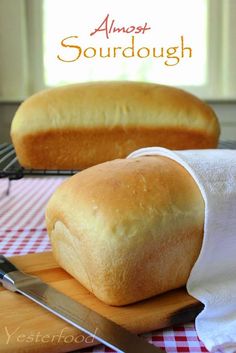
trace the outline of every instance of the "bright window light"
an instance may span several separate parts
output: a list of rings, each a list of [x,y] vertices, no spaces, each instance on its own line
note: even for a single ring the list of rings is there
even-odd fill
[[[203,86],[207,80],[206,64],[207,60],[207,6],[205,0],[145,0],[145,2],[129,1],[122,0],[115,2],[105,0],[95,1],[63,0],[44,0],[43,9],[44,73],[45,85],[52,86],[76,82],[104,80],[131,80],[161,83],[177,86]],[[122,56],[120,49],[117,57],[102,58],[98,55],[101,47],[105,56],[109,46],[112,54],[113,47],[131,47],[132,36],[134,36],[136,50],[142,46],[149,48],[151,52],[156,47],[156,56],[160,54],[163,47],[165,57],[156,58],[151,56],[144,58],[135,57],[127,58]],[[117,27],[143,26],[146,22],[151,29],[142,34],[124,33],[111,33],[108,40],[103,32],[98,32],[92,36],[89,34],[101,25],[108,13],[108,21],[109,27],[114,19],[113,25]],[[58,56],[68,61],[74,59],[78,53],[78,49],[74,48],[64,47],[61,44],[62,39],[73,36],[79,37],[67,39],[66,44],[81,47],[81,54],[88,46],[96,49],[96,56],[87,59],[82,53],[78,59],[72,62],[59,61]],[[180,45],[182,36],[184,40],[184,46],[192,48],[192,58],[188,57],[190,52],[186,50],[183,58],[179,57],[179,62],[172,57],[168,61],[169,65],[165,65],[166,56],[166,50],[170,47],[179,47],[177,56],[181,54]],[[87,55],[94,55],[94,49],[87,49]],[[143,48],[142,55],[146,55],[148,50]]]

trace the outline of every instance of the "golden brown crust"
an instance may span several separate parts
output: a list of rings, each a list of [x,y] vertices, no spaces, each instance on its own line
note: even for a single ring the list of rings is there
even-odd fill
[[[218,140],[215,135],[209,136],[204,132],[192,129],[170,128],[149,128],[144,126],[142,127],[124,129],[117,127],[108,130],[104,128],[91,129],[63,130],[63,132],[55,131],[42,132],[24,136],[13,135],[13,139],[20,164],[28,168],[41,169],[71,169],[80,170],[101,163],[118,158],[124,158],[133,151],[143,147],[160,146],[172,149],[184,150],[185,149],[196,149],[213,148],[217,147]]]
[[[161,146],[173,149],[186,149],[215,148],[218,142],[219,132],[219,124],[215,115],[211,108],[192,95],[176,88],[147,83],[127,82],[101,82],[72,85],[43,91],[27,99],[20,107],[14,117],[11,130],[12,139],[19,159],[22,165],[29,168],[65,169],[82,169],[109,160],[126,157],[129,153],[138,148],[150,146]]]
[[[47,226],[54,253],[60,265],[75,277],[87,288],[103,301],[112,305],[123,305],[135,302],[184,285],[188,278],[191,269],[199,253],[202,241],[204,217],[204,204],[200,191],[192,178],[184,168],[174,161],[164,157],[156,156],[147,156],[134,159],[107,162],[88,169],[66,180],[53,195],[47,207],[46,216]]]

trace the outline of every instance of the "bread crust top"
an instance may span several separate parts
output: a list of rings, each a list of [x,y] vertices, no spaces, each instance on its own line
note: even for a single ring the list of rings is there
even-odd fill
[[[106,82],[96,82],[75,84],[44,90],[32,96],[22,103],[16,113],[12,123],[11,134],[23,135],[42,131],[67,129],[104,127],[111,128],[117,126],[126,127],[139,126],[154,127],[174,127],[202,131],[209,135],[219,136],[219,124],[215,114],[211,108],[199,99],[192,95],[182,90],[172,87],[149,83],[122,81],[108,81]]]
[[[81,236],[81,229],[85,230],[83,235],[92,234],[98,239],[104,237],[118,239],[136,236],[141,233],[146,234],[145,227],[153,230],[153,234],[159,234],[174,233],[191,223],[201,223],[204,216],[204,203],[199,189],[192,177],[185,169],[176,162],[161,156],[146,156],[132,159],[123,159],[106,162],[83,171],[66,180],[58,189],[52,197],[47,208],[47,222],[49,234],[58,220],[62,221],[74,235]],[[78,232],[78,221],[80,230]]]

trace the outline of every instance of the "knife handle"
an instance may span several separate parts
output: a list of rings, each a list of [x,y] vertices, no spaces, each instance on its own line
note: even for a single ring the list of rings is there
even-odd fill
[[[6,258],[2,255],[0,255],[0,281],[3,280],[5,275],[9,273],[14,271],[18,271],[18,269]]]

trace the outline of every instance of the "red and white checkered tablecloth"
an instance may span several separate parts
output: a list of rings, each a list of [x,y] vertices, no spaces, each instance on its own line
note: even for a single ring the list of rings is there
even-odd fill
[[[0,179],[0,252],[6,256],[21,255],[31,253],[47,251],[51,249],[44,221],[44,214],[45,206],[50,196],[61,182],[64,180],[64,177],[37,177],[33,178],[26,178],[10,182],[11,186],[10,195],[6,196],[4,193],[7,188],[7,179]],[[189,323],[184,325],[156,331],[143,335],[147,340],[157,346],[165,349],[167,353],[186,352],[209,352],[199,340],[195,330],[194,323]],[[95,347],[81,350],[81,352],[94,353],[115,352],[103,345]]]

